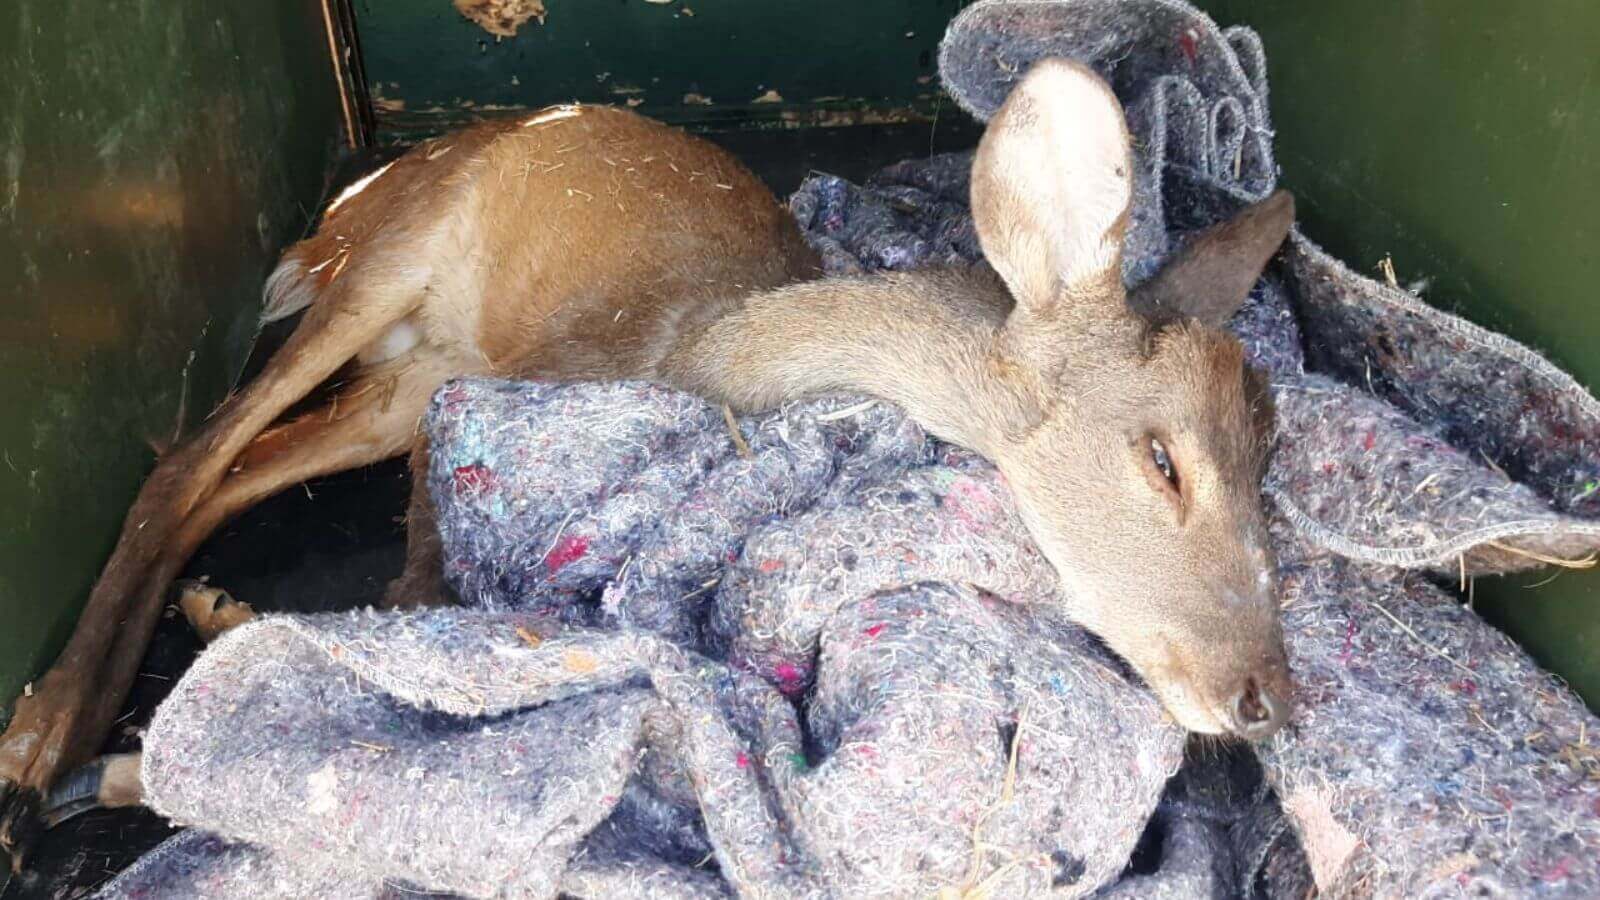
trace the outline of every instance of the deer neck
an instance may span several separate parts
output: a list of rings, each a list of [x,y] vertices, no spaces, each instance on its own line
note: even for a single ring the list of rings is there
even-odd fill
[[[1003,349],[1004,324],[1012,302],[997,279],[984,271],[930,270],[807,282],[729,302],[718,308],[692,310],[674,322],[652,376],[744,411],[764,409],[806,396],[838,392],[863,393],[896,403],[931,434],[986,454],[1000,435],[1016,433],[1036,417],[1041,392],[1031,372],[1009,360]]]

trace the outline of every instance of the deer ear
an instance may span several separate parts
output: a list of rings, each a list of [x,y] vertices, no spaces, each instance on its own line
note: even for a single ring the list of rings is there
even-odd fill
[[[1190,318],[1221,328],[1245,301],[1268,261],[1283,243],[1294,220],[1294,202],[1291,193],[1281,190],[1224,221],[1195,234],[1163,269],[1128,295],[1128,302],[1135,312],[1153,321],[1161,322],[1181,318]]]
[[[1013,89],[983,134],[973,165],[971,195],[975,227],[985,255],[1010,290],[1022,313],[1050,319],[1064,294],[1078,301],[1104,296],[1121,310],[1124,299],[1120,279],[1121,253],[1132,189],[1129,137],[1121,105],[1105,82],[1086,66],[1061,59],[1046,59],[1035,64]]]

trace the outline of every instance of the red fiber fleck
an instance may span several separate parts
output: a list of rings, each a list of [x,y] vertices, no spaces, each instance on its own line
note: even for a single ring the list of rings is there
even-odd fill
[[[736,757],[736,763],[739,769],[745,769],[749,767],[749,759],[746,753],[740,751]]]
[[[1342,650],[1339,657],[1341,663],[1348,666],[1352,656],[1354,641],[1357,632],[1357,628],[1354,618],[1347,620],[1346,632]]]
[[[762,560],[758,567],[760,572],[764,574],[770,574],[783,568],[784,564],[781,560],[775,559]]]
[[[1365,435],[1363,442],[1363,447],[1364,451],[1371,451],[1375,445],[1375,428],[1369,428]]]
[[[876,639],[882,632],[885,628],[885,625],[880,623],[866,628],[863,633],[870,638]]]
[[[1512,809],[1513,805],[1509,792],[1502,785],[1497,785],[1492,788],[1490,792],[1499,803],[1508,811]]]
[[[945,497],[946,505],[967,528],[977,531],[982,530],[999,516],[1001,510],[998,501],[989,489],[970,478],[962,477],[954,482]]]
[[[1187,28],[1178,36],[1178,44],[1181,51],[1189,63],[1193,65],[1197,60],[1198,52],[1197,35],[1193,28]]]
[[[1560,881],[1566,879],[1571,873],[1573,862],[1572,856],[1564,856],[1560,861],[1540,874],[1541,880],[1552,881]]]
[[[774,667],[773,674],[779,692],[788,697],[796,697],[802,694],[806,686],[806,673],[800,668],[790,663],[779,663]]]
[[[556,543],[545,557],[544,562],[549,573],[554,574],[567,565],[582,558],[587,554],[590,543],[588,537],[568,535],[563,537]]]
[[[478,494],[488,490],[493,486],[494,478],[492,471],[485,466],[476,463],[455,468],[453,475],[453,488],[457,495],[467,494],[472,495]]]
[[[1475,695],[1477,690],[1477,686],[1474,680],[1469,678],[1462,678],[1452,683],[1452,687],[1459,692],[1464,694],[1469,697]]]

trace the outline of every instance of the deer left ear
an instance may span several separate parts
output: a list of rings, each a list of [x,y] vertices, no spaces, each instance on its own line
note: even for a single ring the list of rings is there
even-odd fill
[[[1282,244],[1294,220],[1294,200],[1288,191],[1280,190],[1226,220],[1195,234],[1162,270],[1127,295],[1133,311],[1156,323],[1188,317],[1219,328],[1224,325],[1245,301],[1267,263]]]

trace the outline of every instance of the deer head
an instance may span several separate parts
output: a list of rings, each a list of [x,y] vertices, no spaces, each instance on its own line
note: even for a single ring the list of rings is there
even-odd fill
[[[988,377],[968,408],[986,421],[980,448],[1006,476],[1033,537],[1061,576],[1074,616],[1138,670],[1181,724],[1193,731],[1262,738],[1277,730],[1290,714],[1291,687],[1280,626],[1275,570],[1260,496],[1273,415],[1264,381],[1245,366],[1241,345],[1221,327],[1241,304],[1293,221],[1293,200],[1282,191],[1192,239],[1165,269],[1130,293],[1121,281],[1121,256],[1132,191],[1130,141],[1120,104],[1102,80],[1080,64],[1047,59],[1027,73],[989,124],[975,159],[970,193],[982,249],[1015,301],[988,354]]]

